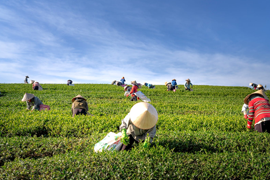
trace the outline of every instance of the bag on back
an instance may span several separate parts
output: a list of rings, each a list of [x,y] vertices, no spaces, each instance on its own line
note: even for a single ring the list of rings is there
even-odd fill
[[[151,102],[151,100],[144,95],[141,91],[137,91],[139,92],[133,93],[138,97],[143,101],[146,102]]]
[[[111,132],[107,134],[106,137],[97,143],[95,144],[94,149],[95,152],[102,152],[104,150],[109,150],[114,151],[114,150],[118,151],[120,150],[122,146],[122,142],[120,142],[122,134],[120,131],[118,134],[116,134],[112,132]]]

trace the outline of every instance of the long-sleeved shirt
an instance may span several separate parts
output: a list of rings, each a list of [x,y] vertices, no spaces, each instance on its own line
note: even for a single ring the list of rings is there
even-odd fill
[[[172,80],[171,84],[173,85],[171,86],[176,86],[177,84],[178,83],[174,80]]]
[[[120,79],[120,81],[122,82],[123,86],[126,80],[124,79]]]
[[[88,110],[88,106],[87,102],[83,99],[78,98],[78,99],[75,100],[72,104],[72,113],[74,109],[85,109],[86,113]]]
[[[257,96],[250,101],[248,105],[249,107],[249,112],[247,124],[251,125],[254,118],[255,120],[254,126],[255,125],[260,122],[262,118],[270,119],[270,106],[269,101],[259,96]]]
[[[187,81],[184,86],[185,88],[189,89],[191,88],[189,87],[194,85],[190,82],[188,85]]]
[[[131,89],[130,93],[132,96],[132,97],[136,96],[132,93],[136,93],[138,88],[138,86],[136,85],[132,85],[132,89]]]
[[[30,102],[28,101],[26,101],[27,105],[27,109],[30,109],[32,106],[32,110],[39,110],[40,109],[40,105],[43,104],[41,101],[38,97],[33,97],[35,98],[32,98]]]
[[[140,129],[136,127],[136,126],[132,124],[130,116],[130,114],[129,112],[123,120],[122,119],[122,124],[120,126],[120,131],[122,131],[122,129],[127,129],[127,135],[131,135],[136,141],[145,140],[148,132],[150,139],[150,143],[152,142],[154,137],[155,137],[156,131],[156,126],[153,127],[153,128],[146,130]]]
[[[248,109],[248,105],[244,103],[242,107],[242,110],[241,111],[244,115],[249,114]]]

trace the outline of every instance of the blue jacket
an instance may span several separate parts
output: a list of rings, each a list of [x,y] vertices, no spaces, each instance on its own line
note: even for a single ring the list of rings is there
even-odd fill
[[[174,79],[171,84],[173,85],[171,86],[176,86],[177,84],[177,83]]]
[[[125,79],[121,79],[119,80],[123,83],[121,84],[125,84],[126,79],[125,81]]]

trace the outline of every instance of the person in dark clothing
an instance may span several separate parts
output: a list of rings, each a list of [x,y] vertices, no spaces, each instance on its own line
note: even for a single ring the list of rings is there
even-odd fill
[[[26,76],[24,82],[26,84],[28,84],[28,80],[29,76]]]
[[[172,91],[173,89],[171,82],[165,82],[165,86],[167,86],[167,91]]]
[[[72,80],[68,80],[67,83],[68,86],[72,85],[73,81]]]
[[[255,91],[257,88],[257,84],[253,83],[248,84],[254,88]]]

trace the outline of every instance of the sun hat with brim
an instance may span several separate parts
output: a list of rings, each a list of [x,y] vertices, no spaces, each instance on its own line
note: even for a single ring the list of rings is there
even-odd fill
[[[165,86],[167,86],[168,82],[165,82]]]
[[[260,84],[258,84],[257,88],[259,88],[264,87]]]
[[[86,99],[80,95],[75,96],[77,97],[72,98],[72,102],[74,102],[76,98],[84,99],[86,102]]]
[[[269,100],[267,96],[266,95],[263,90],[259,90],[255,92],[248,95],[244,98],[244,103],[247,104],[248,104],[248,99],[249,99],[251,95],[257,94],[263,97],[264,99]]]
[[[131,84],[133,84],[137,85],[137,84],[136,80],[132,81],[131,80]]]
[[[34,97],[36,97],[34,95],[29,93],[25,93],[23,98],[22,101],[27,101],[33,98]]]
[[[186,79],[186,81],[190,81],[190,79]]]
[[[150,104],[146,102],[142,102],[135,104],[131,109],[130,111],[130,115],[131,121],[137,128],[145,130],[153,128],[156,124],[158,120],[158,114],[155,108]]]
[[[29,76],[26,76],[26,78],[29,78]]]

